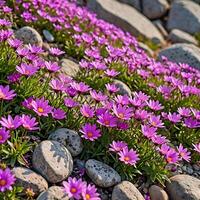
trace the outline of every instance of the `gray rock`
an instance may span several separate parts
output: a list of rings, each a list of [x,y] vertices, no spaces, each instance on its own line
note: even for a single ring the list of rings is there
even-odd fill
[[[195,171],[200,171],[200,166],[196,164],[195,165],[194,163],[193,168]]]
[[[187,33],[177,29],[173,29],[170,33],[168,39],[173,43],[190,43],[196,45],[198,45],[198,43],[195,39],[195,38],[191,36],[191,35]]]
[[[48,188],[48,184],[47,182],[42,176],[27,168],[21,167],[17,167],[13,168],[13,173],[16,178],[16,186],[20,186],[23,187],[24,191],[29,188],[30,189],[37,195],[44,191]]]
[[[23,41],[24,44],[34,44],[40,46],[42,46],[43,42],[41,35],[33,28],[29,27],[30,26],[26,26],[21,28],[15,32],[15,37],[20,40]]]
[[[48,42],[54,42],[54,37],[48,30],[44,30],[42,31],[45,38]]]
[[[65,179],[71,174],[73,167],[73,162],[72,157],[69,151],[63,145],[56,141],[53,141],[47,140],[42,142],[35,148],[32,159],[32,163],[35,170],[39,172],[42,176],[46,178],[48,182],[52,183],[56,183],[61,181]]]
[[[81,138],[77,132],[66,128],[60,128],[51,133],[48,139],[57,141],[65,146],[70,152],[72,156],[76,156],[80,154],[82,152],[83,148],[83,146]]]
[[[114,80],[113,82],[119,89],[118,94],[131,96],[131,91],[129,87],[124,83],[123,82],[118,80]]]
[[[177,62],[186,63],[193,67],[199,68],[200,70],[200,49],[194,45],[192,44],[180,43],[182,44],[175,44],[167,48],[160,51],[159,55],[159,59],[161,59],[161,56],[165,56],[171,61]]]
[[[166,187],[168,194],[171,200],[199,200],[200,198],[200,180],[194,177],[187,175],[177,175],[170,178],[170,180],[172,182],[167,182]]]
[[[150,19],[156,19],[161,17],[166,14],[167,10],[169,9],[169,5],[167,1],[168,0],[142,0],[143,6],[143,14],[149,18]]]
[[[134,8],[126,4],[121,3],[114,0],[89,0],[88,3],[88,8],[97,13],[98,17],[99,17],[122,28],[123,30],[127,31],[136,36],[142,36],[151,40],[156,43],[165,43],[164,39],[160,32],[157,29],[151,22],[151,21],[144,16],[140,13]]]
[[[42,192],[38,197],[37,200],[69,200],[69,196],[68,198],[67,194],[65,194],[63,188],[58,186],[54,186],[50,187],[47,191]]]
[[[130,182],[126,181],[124,181],[120,183],[114,187],[112,194],[112,200],[144,200],[143,196],[141,194],[137,188]]]
[[[173,2],[172,7],[169,14],[168,22],[167,26],[169,30],[175,29],[179,29],[185,32],[187,32],[193,34],[199,32],[200,32],[200,6],[197,4],[191,1],[185,0],[177,0]]]
[[[148,46],[141,42],[138,42],[140,48],[147,52],[150,56],[153,56],[154,53]]]
[[[86,163],[85,168],[86,168],[86,172],[87,174],[94,183],[99,186],[105,188],[110,187],[117,184],[117,183],[121,182],[121,178],[120,176],[114,169],[107,165],[99,161],[93,159],[89,159]]]
[[[152,200],[169,200],[169,198],[167,194],[163,189],[158,186],[154,185],[152,185],[149,190],[150,195],[151,199]]]
[[[141,10],[140,0],[117,0],[123,3],[129,4],[130,5],[137,9],[138,11],[142,11]]]
[[[162,21],[158,19],[159,20],[154,20],[153,23],[158,29],[165,38],[167,38],[168,34],[168,33],[163,25]]]
[[[61,60],[61,71],[67,75],[74,77],[76,76],[80,69],[79,64],[70,59],[64,58]]]

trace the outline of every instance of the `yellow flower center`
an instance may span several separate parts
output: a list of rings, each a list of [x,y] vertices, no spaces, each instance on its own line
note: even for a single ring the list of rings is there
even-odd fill
[[[171,156],[170,158],[169,156],[167,159],[168,162],[171,162],[172,160]]]
[[[131,159],[127,156],[125,157],[124,158],[125,161],[129,161]]]
[[[28,75],[30,74],[30,71],[29,70],[25,70],[25,74]]]
[[[91,199],[90,198],[90,195],[88,194],[85,195],[85,196],[87,200]]]
[[[0,186],[5,186],[6,184],[6,180],[2,179],[0,181]]]
[[[123,113],[119,113],[118,116],[120,118],[124,118],[124,114]]]
[[[3,138],[1,134],[0,136],[0,140],[4,139]]]
[[[106,124],[104,125],[109,125],[111,123],[107,120],[106,119],[104,123]]]
[[[87,133],[88,137],[92,137],[93,135],[93,133],[91,132],[89,132]]]
[[[152,122],[152,125],[155,126],[156,126],[156,122]]]
[[[44,109],[40,107],[39,106],[38,111],[39,113],[43,113],[44,111]]]
[[[183,152],[179,154],[182,156],[180,157],[182,157],[186,154]]]
[[[75,188],[71,188],[71,190],[70,190],[72,193],[76,193],[77,191],[77,189]]]
[[[5,97],[4,93],[0,91],[0,99],[4,99]]]

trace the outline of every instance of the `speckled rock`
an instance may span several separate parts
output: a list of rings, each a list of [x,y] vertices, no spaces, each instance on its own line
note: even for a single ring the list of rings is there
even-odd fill
[[[175,44],[167,48],[160,51],[159,55],[159,59],[161,59],[161,56],[165,56],[166,57],[171,61],[177,62],[186,63],[193,67],[199,68],[200,70],[200,49],[194,45],[192,44],[180,43],[182,44]]]
[[[165,41],[162,35],[149,19],[147,18],[138,11],[133,7],[123,3],[121,3],[115,0],[88,0],[88,4],[87,5],[90,10],[97,13],[98,17],[103,19],[122,28],[124,30],[134,35],[135,36],[142,36],[146,38],[151,40],[156,43],[165,43]]]
[[[169,182],[167,182],[166,187],[168,194],[171,200],[199,200],[200,198],[200,180],[194,177],[187,175],[177,175],[170,178],[171,183]]]
[[[149,190],[150,195],[151,199],[152,200],[169,200],[169,198],[167,194],[163,189],[158,186],[154,185],[152,185]]]
[[[38,196],[37,200],[69,200],[69,196],[68,198],[67,194],[65,194],[63,188],[58,186],[54,186],[50,187],[47,191],[45,191]]]
[[[112,194],[112,200],[144,200],[143,196],[142,195],[139,191],[132,183],[127,181],[124,181],[120,183],[114,187]]]
[[[73,162],[72,157],[70,153],[65,146],[59,143],[60,142],[47,140],[42,142],[35,148],[33,155],[32,161],[34,169],[40,173],[43,177],[45,177],[48,182],[52,183],[56,183],[61,181],[65,179],[71,174],[73,167]]]
[[[168,20],[167,26],[169,30],[175,29],[179,29],[186,32],[193,34],[199,32],[200,32],[200,6],[197,4],[191,1],[187,0],[175,0],[177,1],[173,1],[172,7],[171,7]]]
[[[107,165],[99,161],[93,159],[89,159],[86,163],[85,168],[86,168],[86,172],[87,174],[94,183],[99,186],[102,187],[107,188],[105,187],[110,187],[114,185],[115,185],[121,181],[121,177],[120,176],[114,169]]]
[[[74,77],[76,76],[80,69],[79,64],[74,61],[71,59],[63,58],[61,61],[60,66],[61,64],[61,71],[67,75]]]
[[[168,39],[173,43],[189,43],[193,44],[198,45],[198,43],[195,39],[195,38],[191,36],[191,35],[187,33],[177,29],[173,29],[170,33]]]
[[[14,183],[18,186],[22,186],[24,189],[25,190],[29,188],[31,188],[35,194],[36,195],[37,195],[44,191],[48,188],[48,184],[47,182],[42,176],[27,168],[21,167],[17,167],[13,168],[13,173],[16,178],[16,183]]]
[[[150,19],[156,19],[162,17],[166,13],[169,8],[169,4],[168,4],[167,0],[142,0],[143,10],[143,14],[149,18]]]
[[[131,96],[131,90],[130,89],[126,84],[119,80],[114,80],[114,82],[113,82],[119,89],[118,94]]]
[[[45,38],[48,42],[54,42],[54,37],[48,30],[44,30],[42,31]]]
[[[33,28],[29,27],[30,26],[26,26],[21,28],[15,32],[15,36],[18,40],[19,39],[25,43],[23,44],[34,44],[40,46],[42,46],[43,42],[41,35]]]
[[[142,11],[141,10],[140,0],[117,0],[123,3],[129,4],[130,5],[137,9],[138,11]]]
[[[76,156],[80,154],[82,152],[83,148],[83,146],[81,138],[77,132],[66,128],[60,128],[51,133],[48,139],[57,141],[65,146],[70,152],[72,156]]]

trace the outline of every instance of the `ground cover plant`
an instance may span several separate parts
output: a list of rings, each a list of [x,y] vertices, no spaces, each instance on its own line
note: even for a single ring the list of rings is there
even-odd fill
[[[49,132],[60,127],[66,127],[78,131],[83,139],[84,149],[79,158],[85,160],[92,158],[102,161],[116,169],[124,180],[136,182],[138,177],[142,176],[146,179],[163,184],[167,179],[169,171],[165,168],[169,162],[177,165],[181,162],[189,162],[194,163],[199,161],[200,147],[200,106],[199,102],[200,90],[199,86],[200,80],[200,72],[194,68],[184,63],[173,63],[163,57],[161,62],[149,57],[144,51],[139,48],[137,41],[134,37],[111,24],[96,18],[95,14],[91,13],[86,9],[79,7],[73,2],[58,0],[47,1],[39,0],[28,1],[20,0],[16,1],[0,1],[1,14],[0,19],[0,119],[0,159],[1,163],[0,176],[0,198],[17,199],[23,188],[19,188],[14,185],[15,179],[10,170],[15,166],[22,166],[31,167],[31,155],[35,146],[41,141],[48,138]],[[20,40],[14,38],[14,31],[26,25],[33,27],[41,33],[44,28],[49,30],[54,35],[56,42],[60,48],[50,48],[47,56],[41,46],[23,44]],[[78,200],[82,194],[84,199],[90,199],[92,195],[98,199],[98,195],[94,187],[74,178],[71,178],[63,184],[68,195]],[[70,77],[62,73],[57,59],[61,58],[65,53],[79,61],[80,70],[76,77]],[[121,94],[119,88],[116,83],[116,79],[125,83],[131,88],[131,93]],[[76,193],[69,189],[75,187]],[[26,191],[27,196],[31,196],[30,192]]]

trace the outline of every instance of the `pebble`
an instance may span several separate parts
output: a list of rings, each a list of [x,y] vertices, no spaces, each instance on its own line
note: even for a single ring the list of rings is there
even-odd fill
[[[149,188],[149,192],[150,194],[151,200],[169,200],[169,198],[167,194],[161,187],[154,185],[153,185]]]
[[[131,97],[131,90],[130,89],[126,84],[119,80],[114,80],[114,82],[113,82],[119,89],[118,94],[123,95],[129,95],[127,96]]]
[[[48,30],[44,30],[42,31],[45,38],[48,42],[54,42],[54,37]]]

